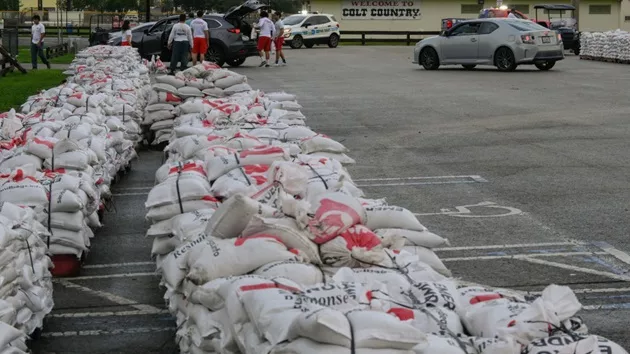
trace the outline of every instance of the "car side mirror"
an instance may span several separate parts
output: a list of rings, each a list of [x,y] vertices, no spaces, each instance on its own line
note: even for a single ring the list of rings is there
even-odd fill
[[[308,27],[312,25],[309,23],[305,23],[301,26],[304,27]]]

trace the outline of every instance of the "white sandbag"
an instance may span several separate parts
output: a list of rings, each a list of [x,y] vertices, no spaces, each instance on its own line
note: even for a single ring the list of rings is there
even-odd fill
[[[443,275],[448,277],[452,276],[450,271],[433,251],[427,248],[420,246],[405,246],[401,248],[401,249],[415,255],[417,255],[420,261],[429,265],[435,270],[439,273]]]
[[[445,280],[433,282],[418,282],[412,284],[411,293],[414,296],[411,299],[414,304],[417,303],[426,306],[444,308],[456,312],[461,306],[461,300],[459,292],[457,291],[455,282],[449,279],[445,279]],[[395,297],[398,296],[395,294],[389,294]]]
[[[340,143],[330,138],[320,134],[315,136],[303,139],[300,141],[299,145],[301,149],[303,154],[308,154],[316,152],[325,152],[336,153],[340,154],[348,151],[348,149]]]
[[[295,141],[304,139],[312,137],[318,135],[309,128],[305,127],[298,126],[294,126],[285,129],[279,132],[279,136],[281,140],[286,141]]]
[[[154,80],[158,83],[162,83],[170,85],[176,88],[176,89],[185,86],[185,81],[178,78],[174,76],[166,75],[162,75],[164,76],[156,76]]]
[[[248,237],[266,235],[276,237],[284,243],[287,247],[297,249],[303,252],[311,263],[321,264],[322,260],[320,258],[317,245],[310,240],[308,233],[298,227],[297,222],[291,218],[264,218],[255,214],[242,232],[242,237]]]
[[[224,97],[225,95],[224,90],[220,88],[216,87],[212,87],[214,88],[208,88],[203,90],[202,92],[205,96],[214,97]]]
[[[225,89],[232,86],[246,82],[247,80],[246,76],[242,75],[234,74],[214,81],[215,86],[222,89]]]
[[[367,221],[366,226],[373,230],[380,229],[396,228],[417,231],[427,231],[427,228],[423,226],[411,212],[404,208],[396,206],[379,206],[375,207],[367,207],[365,208],[367,215]]]
[[[182,98],[187,99],[185,98],[198,97],[203,97],[204,95],[198,88],[192,87],[182,87],[178,89],[177,90],[177,95]]]
[[[171,175],[163,182],[152,188],[145,203],[145,208],[151,208],[188,201],[201,199],[206,196],[211,195],[211,190],[210,185],[204,177],[194,172],[185,171]]]
[[[206,233],[215,237],[224,239],[229,238],[236,238],[243,232],[254,215],[259,215],[269,217],[280,216],[276,210],[267,206],[261,204],[243,195],[236,195],[222,203],[210,219],[207,227],[205,231]]]
[[[327,242],[356,224],[363,224],[366,219],[366,212],[357,199],[341,193],[327,193],[316,197],[308,209],[303,208],[296,211],[297,213],[296,218],[302,227],[308,228],[313,237],[312,240],[316,243],[321,244]]]
[[[253,274],[269,277],[280,277],[285,278],[306,286],[312,286],[321,283],[325,281],[325,275],[320,267],[312,264],[304,263],[292,260],[285,261],[273,262],[256,269]]]
[[[456,313],[447,309],[436,307],[421,307],[418,309],[414,309],[398,307],[392,307],[386,312],[395,316],[402,321],[406,321],[416,328],[420,329],[423,333],[434,333],[445,332],[453,334],[461,335],[465,333],[461,320]]]
[[[204,247],[200,257],[195,262],[191,264],[187,278],[196,285],[200,285],[217,278],[232,275],[241,275],[246,274],[264,265],[275,261],[292,260],[301,260],[301,258],[293,252],[289,251],[285,245],[277,239],[270,237],[250,237],[245,239],[227,240],[212,239],[208,238],[204,243]]]
[[[216,210],[213,209],[202,209],[175,216],[170,222],[171,226],[172,234],[182,242],[187,242],[191,240],[199,234],[204,232],[210,219]]]
[[[240,83],[231,86],[224,89],[224,93],[228,95],[231,95],[242,92],[247,92],[252,90],[252,88],[249,84],[245,83]]]
[[[175,87],[169,84],[163,83],[158,83],[153,85],[152,84],[152,89],[158,92],[166,92],[171,93],[177,95],[179,90]]]
[[[551,285],[543,290],[542,296],[531,303],[520,303],[512,302],[507,299],[501,299],[483,302],[470,307],[462,317],[464,323],[468,331],[473,335],[490,337],[497,336],[501,337],[510,336],[525,345],[534,340],[547,337],[549,333],[549,325],[556,326],[573,316],[580,309],[581,305],[569,287]]]
[[[532,354],[544,354],[548,353],[561,354],[591,354],[595,353],[608,354],[627,354],[627,351],[617,344],[605,338],[593,335],[585,336],[579,336],[559,335],[546,338],[542,338],[531,342],[523,351],[523,353]]]
[[[285,92],[271,92],[273,93],[268,93],[264,96],[272,101],[276,101],[280,102],[287,101],[294,101],[296,100],[296,96]]]
[[[335,160],[339,162],[344,165],[351,165],[356,163],[356,161],[347,155],[343,153],[318,152],[315,152],[308,155],[312,156],[323,157]]]
[[[365,226],[361,225],[356,225],[349,228],[331,240],[319,246],[323,263],[327,265],[338,267],[360,267],[366,265],[376,265],[381,263],[387,256],[384,252],[381,243],[381,239]]]
[[[315,353],[338,354],[349,354],[349,349],[345,347],[316,342],[307,338],[298,338],[287,343],[281,343],[271,349],[270,354],[294,354]],[[354,354],[408,354],[411,352],[407,350],[385,349],[355,348]]]
[[[179,214],[190,212],[201,209],[217,208],[220,203],[216,199],[209,195],[199,200],[191,200],[173,204],[150,208],[146,216],[147,219],[155,222],[169,219]]]
[[[428,248],[436,248],[450,245],[447,239],[441,237],[428,231],[417,231],[402,229],[395,229],[377,229],[373,231],[381,238],[394,237],[401,237],[406,239],[406,245],[413,246],[420,246]]]
[[[521,294],[515,291],[507,289],[492,288],[488,288],[480,286],[468,286],[459,288],[458,290],[460,294],[461,302],[460,301],[461,306],[458,312],[462,316],[473,306],[484,302],[501,299],[506,299],[512,302],[521,303],[525,303],[526,301],[525,297]]]

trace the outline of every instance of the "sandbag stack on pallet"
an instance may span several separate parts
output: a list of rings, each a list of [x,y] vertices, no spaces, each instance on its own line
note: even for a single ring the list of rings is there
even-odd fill
[[[218,98],[187,98],[174,113],[167,161],[156,173],[156,185],[147,196],[147,218],[153,223],[146,235],[154,239],[152,252],[166,291],[164,297],[178,324],[177,339],[182,353],[345,353],[507,354],[561,352],[585,354],[606,346],[611,354],[627,353],[615,344],[589,334],[579,318],[574,317],[582,306],[568,287],[549,285],[537,299],[514,291],[476,286],[455,280],[431,248],[448,245],[448,241],[426,229],[407,208],[388,205],[384,199],[366,199],[343,165],[354,163],[343,144],[309,129],[294,96],[286,93],[265,93],[249,90]],[[201,65],[194,68],[199,78],[235,74]]]
[[[581,51],[581,59],[605,61],[622,63],[626,64],[630,64],[630,33],[622,30],[602,32],[583,32],[580,37]]]
[[[28,208],[22,208],[14,204],[6,202],[0,204],[0,353],[10,353],[19,354],[27,351],[25,343],[27,336],[32,334],[35,330],[42,327],[43,319],[53,308],[53,293],[52,278],[49,269],[52,265],[51,261],[47,254],[47,247],[43,240],[47,238],[48,232],[44,226],[36,220],[34,211]]]
[[[147,95],[150,89],[148,70],[142,63],[136,50],[125,47],[96,46],[79,53],[67,72],[68,77],[65,83],[30,97],[18,113],[13,111],[3,114],[2,145],[0,157],[0,201],[33,208],[37,218],[50,232],[45,241],[56,265],[58,259],[80,259],[89,250],[93,229],[100,226],[99,211],[112,196],[109,187],[120,171],[130,167],[131,160],[136,156],[135,145],[142,139],[139,123],[142,119]],[[65,272],[64,267],[55,267],[56,275]]]

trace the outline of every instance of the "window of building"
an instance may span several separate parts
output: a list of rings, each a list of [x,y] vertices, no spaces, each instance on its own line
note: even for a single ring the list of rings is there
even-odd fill
[[[520,12],[524,14],[529,14],[530,10],[530,8],[529,4],[516,4],[514,5],[510,5],[509,7]]]
[[[462,4],[461,7],[461,13],[464,14],[479,14],[482,9],[482,6],[484,5],[474,4]]]
[[[589,5],[589,14],[604,15],[610,15],[612,11],[611,7],[613,6],[609,5]]]
[[[630,16],[625,16],[625,22],[630,22]]]

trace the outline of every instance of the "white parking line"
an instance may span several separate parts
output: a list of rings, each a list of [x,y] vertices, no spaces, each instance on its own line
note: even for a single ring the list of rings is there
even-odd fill
[[[603,250],[616,258],[624,263],[630,265],[630,255],[622,251],[617,249],[613,246],[605,242],[594,242],[593,244],[597,247]]]
[[[105,268],[126,267],[138,266],[149,265],[155,265],[155,262],[129,262],[125,263],[121,263],[105,264],[100,264],[84,265],[83,268],[86,269],[98,269]]]
[[[117,317],[146,315],[167,314],[170,312],[165,309],[158,309],[156,310],[141,310],[119,311],[92,312],[68,313],[53,313],[46,316],[48,318],[75,318],[98,317],[107,317],[112,316]]]
[[[153,188],[155,186],[153,185],[145,187],[131,187],[117,188],[113,191],[117,192],[131,190],[149,190]]]
[[[155,272],[143,272],[139,273],[134,273],[112,274],[87,276],[72,277],[60,279],[52,279],[55,281],[60,282],[65,280],[68,281],[90,280],[97,279],[120,278],[133,277],[152,276],[156,276]]]
[[[62,337],[85,336],[117,335],[126,334],[134,334],[149,333],[171,331],[175,331],[178,329],[175,327],[137,327],[135,328],[125,328],[109,330],[90,330],[76,331],[54,332],[46,332],[42,333],[42,337]]]
[[[529,254],[500,255],[478,256],[463,257],[441,258],[442,262],[467,261],[483,260],[502,259],[522,259],[532,257],[563,257],[582,256],[603,255],[608,253],[601,251],[603,252],[565,252],[551,253]]]
[[[486,182],[488,181],[478,175],[456,175],[454,176],[426,176],[404,177],[378,178],[356,179],[352,180],[355,182],[389,181],[412,180],[422,180],[427,179],[425,180],[438,179],[460,179],[469,178],[479,182]]]
[[[144,193],[113,193],[112,196],[119,196],[117,197],[124,196],[145,196],[149,194],[148,192]]]
[[[454,251],[477,250],[495,249],[518,248],[541,247],[553,246],[576,245],[584,245],[587,243],[579,242],[581,243],[569,242],[545,242],[541,243],[534,243],[514,244],[492,245],[471,246],[449,247],[436,248],[432,251]]]
[[[73,289],[77,290],[103,298],[108,300],[119,305],[124,305],[129,306],[141,311],[159,311],[159,309],[153,306],[144,304],[139,304],[135,301],[107,292],[93,289],[73,283],[65,279],[54,279],[54,282],[58,283],[69,289]]]
[[[558,268],[579,272],[596,275],[618,280],[626,281],[630,281],[630,277],[623,275],[602,271],[570,265],[529,257],[523,257],[522,260],[532,263],[536,264],[545,265]]]

